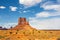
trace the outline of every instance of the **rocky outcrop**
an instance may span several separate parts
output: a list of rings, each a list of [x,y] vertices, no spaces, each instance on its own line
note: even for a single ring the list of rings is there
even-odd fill
[[[29,22],[27,22],[26,18],[21,18],[21,16],[18,20],[18,25],[17,25],[13,28],[10,29],[21,30],[29,30],[33,28],[29,25]]]
[[[26,19],[27,18],[19,18],[18,21],[18,25],[29,25],[29,24]]]
[[[2,28],[2,26],[0,26],[0,30],[9,30],[6,28]]]

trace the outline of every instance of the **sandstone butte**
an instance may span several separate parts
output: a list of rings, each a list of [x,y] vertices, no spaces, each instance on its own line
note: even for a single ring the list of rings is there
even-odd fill
[[[18,21],[18,25],[17,25],[13,28],[11,28],[7,30],[0,30],[0,40],[60,40],[60,31],[58,30],[38,30],[34,28],[31,27],[29,23],[30,22],[27,22],[26,18],[19,18]]]

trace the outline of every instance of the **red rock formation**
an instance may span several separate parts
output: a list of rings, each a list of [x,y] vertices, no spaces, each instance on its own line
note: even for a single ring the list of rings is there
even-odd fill
[[[29,25],[29,24],[26,20],[26,18],[19,18],[18,21],[18,25]]]
[[[18,25],[13,28],[10,29],[16,29],[14,30],[19,29],[17,30],[21,29],[20,30],[22,29],[27,30],[28,29],[32,29],[28,22],[27,22],[26,18],[19,18],[18,21]]]

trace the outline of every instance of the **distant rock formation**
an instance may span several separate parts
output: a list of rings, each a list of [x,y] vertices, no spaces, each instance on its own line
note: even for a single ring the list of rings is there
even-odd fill
[[[0,26],[0,30],[9,30],[6,28],[2,28],[2,26]]]

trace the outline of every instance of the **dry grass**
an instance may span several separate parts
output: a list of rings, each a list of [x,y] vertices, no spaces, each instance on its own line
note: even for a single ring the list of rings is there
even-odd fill
[[[0,40],[59,40],[60,38],[60,31],[49,31],[37,30],[0,30]]]

